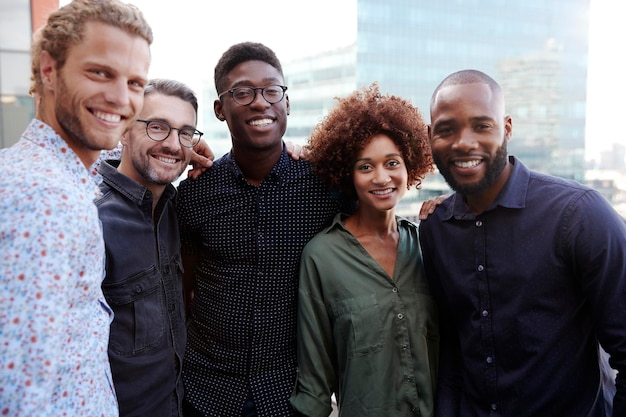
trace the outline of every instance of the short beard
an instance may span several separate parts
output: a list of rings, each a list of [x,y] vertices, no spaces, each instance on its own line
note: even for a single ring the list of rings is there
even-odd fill
[[[502,144],[497,150],[494,158],[482,162],[486,164],[486,171],[484,176],[478,181],[472,184],[460,184],[456,182],[449,167],[442,162],[441,159],[434,155],[433,158],[441,174],[444,178],[449,186],[455,191],[463,195],[470,195],[483,192],[494,184],[499,176],[504,170],[508,161],[507,141],[505,137]]]
[[[149,183],[157,185],[167,185],[179,178],[185,170],[186,166],[182,167],[179,173],[173,178],[162,178],[156,169],[151,164],[151,157],[147,155],[138,155],[136,156],[131,154],[130,156],[132,164],[136,172]],[[173,157],[178,157],[175,155],[170,155]]]
[[[79,103],[73,103],[62,72],[59,72],[58,82],[57,97],[55,104],[55,116],[59,124],[68,137],[71,142],[78,143],[90,150],[102,150],[92,142],[86,132],[78,115]]]

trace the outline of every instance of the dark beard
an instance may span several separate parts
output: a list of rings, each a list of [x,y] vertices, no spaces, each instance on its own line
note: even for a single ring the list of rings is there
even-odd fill
[[[493,185],[496,181],[498,177],[503,171],[508,161],[507,141],[505,137],[503,143],[498,149],[493,159],[483,161],[486,165],[486,171],[484,177],[480,180],[472,184],[460,184],[455,181],[453,176],[449,167],[442,162],[441,159],[433,155],[433,158],[441,174],[449,186],[455,191],[463,195],[470,195],[479,193],[484,191]]]

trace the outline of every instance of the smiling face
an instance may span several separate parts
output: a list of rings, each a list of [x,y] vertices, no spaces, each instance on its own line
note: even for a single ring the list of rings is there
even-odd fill
[[[61,69],[56,69],[56,63],[46,51],[41,54],[41,72],[44,85],[43,92],[43,109],[39,117],[56,131],[88,166],[97,158],[101,149],[111,149],[115,147],[124,133],[135,119],[143,104],[143,91],[146,83],[150,60],[149,44],[143,37],[130,34],[123,30],[100,22],[90,22],[85,25],[85,31],[83,41],[69,48],[66,62]]]
[[[507,143],[511,136],[512,128],[511,118],[504,113],[504,102],[501,92],[495,92],[486,84],[473,83],[442,87],[437,94],[431,106],[431,125],[429,129],[431,147],[434,160],[439,170],[453,190],[466,195],[474,195],[486,192],[491,197],[499,192],[508,177]]]
[[[136,121],[122,139],[124,148],[119,171],[153,191],[155,186],[162,188],[176,179],[182,174],[188,165],[193,149],[181,146],[178,137],[178,131],[173,129],[165,140],[157,142],[149,138],[146,131],[146,123]],[[174,128],[196,128],[196,115],[193,106],[189,103],[177,97],[164,95],[159,93],[153,93],[146,96],[143,109],[139,118],[143,120],[157,120],[165,122]]]
[[[408,174],[401,152],[398,147],[388,135],[376,133],[359,153],[353,167],[353,182],[359,204],[359,210],[386,211],[394,209],[406,192],[408,185]]]
[[[224,94],[220,99],[215,101],[214,107],[217,117],[227,122],[231,133],[233,149],[264,150],[280,147],[282,150],[282,138],[286,130],[289,101],[287,94],[280,102],[271,104],[264,99],[261,92],[257,89],[254,101],[248,105],[237,104],[229,93]],[[271,85],[284,85],[284,79],[278,70],[269,64],[262,61],[253,60],[244,62],[236,66],[228,73],[225,91],[235,87],[263,87]]]

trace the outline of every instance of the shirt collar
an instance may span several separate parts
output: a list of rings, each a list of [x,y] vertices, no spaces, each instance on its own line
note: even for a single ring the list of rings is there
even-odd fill
[[[104,180],[104,182],[131,200],[139,206],[148,201],[152,204],[152,193],[146,187],[127,176],[117,171],[120,161],[116,160],[108,160],[102,162],[99,168],[101,174]],[[176,192],[175,188],[172,184],[168,184],[165,189],[161,198],[169,199],[173,197]]]
[[[339,212],[335,215],[330,225],[326,228],[324,232],[328,233],[335,228],[339,228],[347,231],[344,224],[345,219],[351,215],[344,213]],[[418,226],[414,223],[407,219],[396,215],[396,221],[399,226],[409,226],[417,228]]]
[[[271,170],[263,181],[270,181],[282,183],[286,181],[287,177],[290,172],[290,165],[295,162],[288,154],[284,142],[282,152],[278,161]],[[247,181],[241,169],[235,160],[232,154],[232,150],[224,156],[224,160],[234,176],[238,178],[242,181]]]
[[[81,184],[89,190],[96,197],[100,194],[97,185],[101,182],[101,178],[99,174],[88,171],[81,160],[69,146],[65,140],[50,126],[38,119],[32,119],[23,134],[24,139],[28,140],[36,145],[46,149],[53,153],[55,157],[66,167],[77,184]]]

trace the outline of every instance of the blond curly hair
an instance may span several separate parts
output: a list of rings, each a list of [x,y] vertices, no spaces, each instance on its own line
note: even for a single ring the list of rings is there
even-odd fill
[[[32,57],[31,68],[31,85],[29,90],[30,94],[42,95],[43,87],[40,71],[40,55],[42,51],[47,51],[56,62],[56,69],[61,69],[65,63],[70,47],[81,42],[83,38],[85,25],[89,22],[99,22],[119,28],[131,34],[140,36],[146,40],[148,44],[152,44],[153,38],[152,30],[139,9],[133,5],[124,3],[118,0],[73,0],[72,2],[50,14],[46,24],[34,34],[31,52]]]

